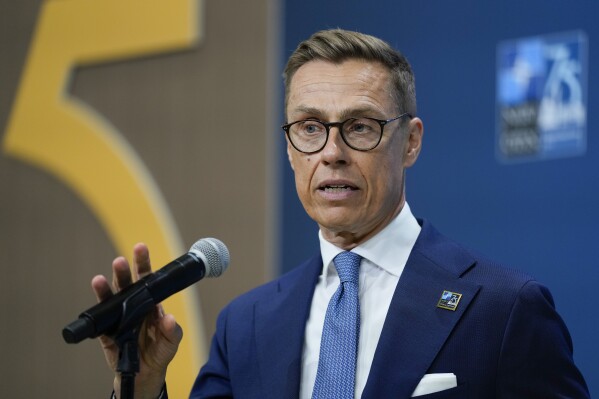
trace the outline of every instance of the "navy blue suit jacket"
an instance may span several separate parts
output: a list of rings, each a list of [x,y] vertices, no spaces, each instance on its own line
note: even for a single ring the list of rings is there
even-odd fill
[[[506,269],[468,251],[440,234],[428,222],[423,222],[422,230],[408,260],[393,297],[376,351],[362,398],[409,398],[422,377],[429,373],[455,373],[459,386],[448,390],[419,397],[423,399],[457,398],[461,399],[518,398],[531,399],[570,398],[588,398],[589,394],[583,378],[573,362],[571,340],[567,329],[555,310],[552,298],[547,289],[523,273]],[[202,368],[191,393],[191,398],[233,397],[238,398],[298,398],[304,333],[314,289],[322,269],[322,261],[319,254],[278,279],[242,295],[226,307],[219,316],[207,364]],[[438,308],[437,304],[444,290],[463,294],[455,311]]]

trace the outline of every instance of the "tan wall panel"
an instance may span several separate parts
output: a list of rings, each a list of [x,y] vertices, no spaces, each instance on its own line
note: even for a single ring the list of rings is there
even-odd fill
[[[273,115],[277,116],[270,90],[278,81],[278,71],[272,67],[274,44],[271,24],[274,1],[207,0],[204,4],[204,40],[193,50],[142,59],[79,68],[73,76],[71,92],[109,120],[135,149],[155,179],[169,205],[186,247],[201,237],[214,236],[223,240],[231,250],[232,262],[229,271],[219,279],[200,282],[195,288],[200,295],[207,337],[212,333],[217,312],[233,297],[271,277],[273,255],[266,244],[274,237],[271,226],[273,200],[268,181],[273,169],[269,150],[276,133]],[[94,274],[109,274],[110,261],[117,255],[102,227],[84,203],[61,182],[48,173],[0,153],[0,299],[5,315],[0,327],[0,387],[5,397],[82,398],[105,398],[112,381],[96,342],[90,341],[74,346],[63,343],[60,333],[63,326],[94,301],[88,282]],[[3,135],[39,8],[40,1],[19,2],[0,0],[0,135]]]

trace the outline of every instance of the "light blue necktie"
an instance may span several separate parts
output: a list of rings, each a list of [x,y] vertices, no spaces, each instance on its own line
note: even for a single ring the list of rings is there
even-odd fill
[[[359,337],[360,316],[359,303],[359,271],[361,256],[352,252],[343,252],[334,257],[334,263],[340,278],[340,284],[329,303],[325,317],[321,342],[319,360],[315,384],[312,396],[313,399],[354,399],[357,354]]]

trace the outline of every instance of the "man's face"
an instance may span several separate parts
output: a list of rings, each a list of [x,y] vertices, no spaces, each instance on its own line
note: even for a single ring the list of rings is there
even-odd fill
[[[389,123],[385,128],[380,144],[372,150],[364,152],[351,149],[343,142],[338,127],[331,128],[326,146],[316,154],[305,154],[297,151],[288,143],[287,151],[292,168],[295,174],[296,188],[300,199],[309,216],[318,223],[325,238],[329,241],[343,248],[349,249],[365,241],[383,229],[400,211],[404,202],[404,170],[415,162],[420,149],[422,133],[422,122],[416,117],[407,122],[400,120]],[[391,80],[388,70],[382,64],[352,59],[339,64],[322,61],[310,61],[297,70],[290,83],[286,114],[289,122],[305,119],[317,119],[324,122],[343,121],[351,117],[368,117],[386,120],[400,115],[405,110],[398,110],[391,92]]]

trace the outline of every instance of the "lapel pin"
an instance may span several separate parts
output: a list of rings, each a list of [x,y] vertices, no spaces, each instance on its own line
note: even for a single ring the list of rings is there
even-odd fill
[[[449,291],[445,290],[442,294],[437,306],[439,308],[455,311],[462,296],[462,294]]]

